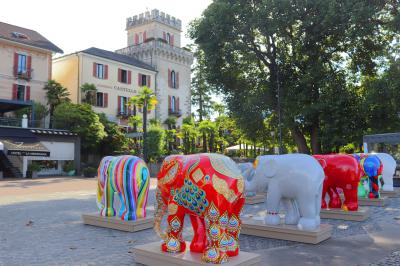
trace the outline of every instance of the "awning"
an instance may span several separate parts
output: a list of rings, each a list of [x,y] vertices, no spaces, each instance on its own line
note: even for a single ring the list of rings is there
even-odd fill
[[[8,128],[0,127],[0,141],[4,146],[4,151],[7,155],[20,156],[32,156],[49,157],[51,153],[29,129],[17,128]]]
[[[0,99],[0,113],[4,113],[28,107],[32,107],[32,102],[30,101],[9,100],[4,99]]]

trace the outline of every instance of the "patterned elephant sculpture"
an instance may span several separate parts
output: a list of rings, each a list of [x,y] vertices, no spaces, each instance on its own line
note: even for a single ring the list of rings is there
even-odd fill
[[[111,156],[107,156],[102,159],[99,166],[98,171],[97,203],[100,210],[100,215],[109,217],[116,216],[116,212],[114,206],[114,194],[116,191],[120,199],[121,205],[118,215],[122,220],[134,220],[146,217],[146,207],[149,188],[149,181],[150,177],[148,168],[143,160],[135,156],[119,156],[115,157]]]
[[[358,185],[363,174],[358,162],[353,156],[342,154],[333,154],[331,155],[315,155],[312,157],[316,158],[324,170],[325,176],[322,195],[322,201],[321,208],[326,209],[327,207],[325,196],[327,192],[329,196],[329,201],[328,208],[342,208],[343,210],[356,211],[358,210]],[[343,205],[339,194],[337,188],[343,189],[344,199]]]
[[[234,162],[228,157],[217,154],[197,154],[193,155],[176,155],[168,156],[164,161],[158,175],[158,182],[156,194],[157,204],[155,218],[155,232],[163,239],[162,250],[166,252],[182,252],[187,248],[182,236],[185,215],[189,214],[194,233],[190,247],[190,251],[201,253],[203,261],[217,264],[227,262],[229,257],[238,255],[239,251],[240,213],[244,203],[244,181],[240,171]],[[168,216],[167,220],[168,226],[166,233],[161,232],[161,222],[164,215],[168,210]]]
[[[359,162],[360,166],[364,173],[359,184],[358,189],[358,196],[364,198],[380,198],[380,194],[379,191],[381,186],[382,178],[383,165],[378,156],[373,154],[362,153],[360,154],[352,154],[357,160]]]

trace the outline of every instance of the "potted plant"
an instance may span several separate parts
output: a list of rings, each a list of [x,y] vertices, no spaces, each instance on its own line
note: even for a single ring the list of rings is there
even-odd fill
[[[40,164],[36,163],[37,162],[32,162],[29,166],[28,164],[27,175],[28,177],[33,178],[37,178],[38,176],[37,171],[38,173],[41,169],[41,168]]]
[[[66,161],[64,165],[63,166],[63,171],[69,176],[74,176],[76,171],[75,172],[74,161]]]
[[[89,167],[84,168],[83,171],[84,177],[93,177],[97,176],[97,169],[94,167],[89,166]]]

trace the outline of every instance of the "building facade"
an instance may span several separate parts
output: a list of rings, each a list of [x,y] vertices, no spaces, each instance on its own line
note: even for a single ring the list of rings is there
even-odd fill
[[[157,72],[155,90],[158,101],[155,116],[163,123],[170,116],[177,116],[177,126],[182,125],[182,119],[191,115],[191,66],[193,62],[193,54],[188,50],[181,47],[181,39],[182,25],[181,20],[155,9],[150,12],[146,12],[127,19],[126,23],[127,39],[127,47],[115,51],[118,53],[133,57],[154,67]]]
[[[52,75],[52,55],[55,53],[62,53],[63,51],[38,33],[32,30],[0,22],[0,100],[16,104],[20,103],[23,104],[32,100],[46,105],[45,91],[42,89]],[[0,116],[4,112],[0,108]]]
[[[53,60],[53,78],[67,88],[70,93],[70,98],[73,103],[81,103],[85,101],[92,104],[94,112],[107,114],[106,115],[109,120],[115,122],[124,127],[128,127],[127,117],[133,113],[133,110],[127,108],[127,102],[130,97],[137,95],[140,87],[146,86],[155,91],[155,79],[156,73],[155,69],[151,66],[134,58],[108,51],[96,48],[90,48],[85,50],[58,58]],[[94,84],[96,88],[95,96],[92,94],[89,101],[86,93],[82,92],[81,88],[84,83]],[[148,115],[149,119],[154,118],[154,111],[150,111]],[[142,110],[138,108],[135,113],[142,116]]]

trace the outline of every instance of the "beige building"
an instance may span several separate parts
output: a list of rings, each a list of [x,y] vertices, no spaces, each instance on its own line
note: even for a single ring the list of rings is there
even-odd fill
[[[85,50],[57,58],[53,60],[53,78],[67,88],[71,95],[70,97],[73,103],[82,103],[85,99],[85,95],[80,89],[83,84],[87,83],[95,85],[97,90],[96,94],[92,102],[93,110],[98,113],[105,113],[109,120],[117,123],[122,126],[127,126],[127,117],[133,112],[126,105],[129,98],[138,94],[139,88],[143,86],[149,86],[154,92],[156,71],[153,67],[145,63],[134,58],[108,51],[96,48],[90,48]],[[154,118],[154,110],[149,113],[149,119]],[[143,110],[137,109],[137,114],[141,116]]]
[[[0,108],[0,116],[14,109],[18,109],[18,106],[29,105],[29,101],[31,100],[46,104],[44,86],[51,77],[52,73],[52,55],[55,53],[62,53],[63,51],[37,32],[32,30],[0,22],[0,100],[2,104]]]
[[[127,47],[116,51],[118,53],[130,56],[147,63],[154,67],[157,72],[155,90],[159,104],[156,109],[156,117],[162,122],[171,115],[178,118],[177,122],[178,126],[182,124],[182,119],[191,115],[191,65],[193,61],[193,54],[189,51],[181,47],[181,32],[182,25],[181,20],[155,9],[150,12],[140,14],[127,19],[126,25],[127,35]]]

